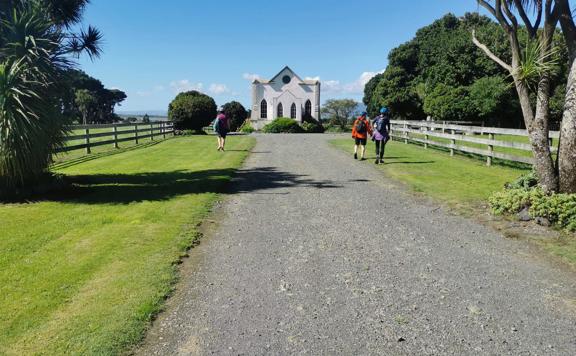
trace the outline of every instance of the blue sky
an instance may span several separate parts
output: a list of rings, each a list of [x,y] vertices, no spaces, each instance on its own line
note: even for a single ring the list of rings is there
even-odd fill
[[[104,33],[103,57],[93,62],[84,57],[80,62],[81,68],[104,83],[107,87],[123,89],[128,95],[128,100],[116,111],[166,111],[169,103],[180,90],[198,89],[212,96],[219,105],[232,100],[240,101],[248,108],[250,104],[250,78],[256,75],[265,78],[272,77],[287,64],[302,77],[319,77],[323,84],[322,99],[350,97],[358,100],[362,98],[363,83],[372,75],[386,68],[388,51],[413,37],[416,30],[449,12],[459,15],[476,10],[476,0],[358,0],[347,2],[320,0],[293,0],[289,1],[257,0],[248,1],[146,0],[94,0],[86,10],[84,25],[93,24]]]

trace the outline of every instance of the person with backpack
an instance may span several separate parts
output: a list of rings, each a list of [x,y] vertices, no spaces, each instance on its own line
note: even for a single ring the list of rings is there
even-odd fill
[[[375,119],[373,125],[374,129],[373,132],[372,139],[375,143],[376,149],[376,159],[375,164],[383,164],[384,160],[385,144],[390,140],[390,135],[391,125],[389,115],[389,111],[386,107],[382,107],[380,111],[380,115]]]
[[[214,122],[213,128],[217,135],[218,143],[218,151],[225,151],[225,143],[226,137],[229,131],[229,121],[223,111],[219,111],[219,112]]]
[[[363,112],[354,122],[352,130],[352,137],[355,141],[354,152],[354,159],[358,159],[358,149],[360,145],[360,154],[361,160],[364,160],[365,151],[367,142],[367,137],[372,134],[372,128],[367,118],[367,113]]]

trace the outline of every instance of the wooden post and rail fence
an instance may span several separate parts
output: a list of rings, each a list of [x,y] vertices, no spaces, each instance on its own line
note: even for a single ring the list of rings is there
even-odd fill
[[[391,138],[407,143],[419,143],[426,149],[432,146],[441,147],[449,150],[451,157],[456,151],[468,153],[485,157],[487,166],[492,165],[494,158],[533,165],[533,159],[531,155],[532,149],[528,139],[528,134],[526,130],[450,124],[440,122],[391,120]],[[559,139],[559,132],[551,130],[549,140]],[[552,153],[556,153],[557,147],[552,147]],[[517,139],[522,136],[526,139]]]
[[[95,147],[109,145],[115,148],[119,148],[120,143],[133,141],[136,145],[146,139],[153,141],[158,138],[164,139],[169,135],[174,135],[174,130],[173,123],[168,121],[159,121],[148,123],[126,123],[114,124],[92,125],[72,125],[68,127],[70,133],[65,139],[66,144],[56,152],[60,153],[83,149],[87,154],[91,154],[91,149]],[[82,142],[77,144],[73,141]]]

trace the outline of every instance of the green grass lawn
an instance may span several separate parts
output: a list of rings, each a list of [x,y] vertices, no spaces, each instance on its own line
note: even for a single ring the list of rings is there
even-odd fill
[[[163,300],[170,292],[176,277],[176,263],[197,238],[196,226],[206,215],[235,170],[248,154],[254,140],[248,137],[230,137],[226,154],[216,152],[215,138],[194,136],[172,139],[153,145],[78,163],[58,170],[77,184],[67,191],[26,203],[0,205],[0,354],[16,355],[37,354],[117,354],[139,340],[154,314],[159,311]]]
[[[451,157],[446,153],[431,149],[424,149],[419,146],[392,141],[386,146],[386,164],[378,167],[388,176],[408,184],[415,191],[424,193],[448,204],[453,207],[459,207],[467,210],[479,204],[483,204],[492,193],[503,189],[504,184],[515,179],[522,174],[527,173],[528,169],[506,167],[495,165],[487,168],[484,162],[460,156]],[[353,152],[353,143],[347,139],[331,141],[333,144],[351,153]],[[374,145],[370,142],[367,148],[367,163],[372,164],[375,157]]]
[[[488,167],[481,161],[460,156],[450,157],[448,153],[432,149],[425,149],[420,146],[392,141],[386,147],[386,164],[378,167],[390,178],[406,183],[413,191],[422,193],[444,203],[466,215],[472,215],[485,208],[488,198],[492,193],[502,190],[505,184],[528,172],[528,168],[495,165]],[[576,237],[571,234],[557,238],[538,241],[547,251],[562,258],[569,263],[576,265]],[[353,153],[353,142],[349,139],[340,139],[331,141],[335,146],[348,152]],[[375,157],[374,146],[370,141],[368,148],[368,152],[366,164],[372,164]]]

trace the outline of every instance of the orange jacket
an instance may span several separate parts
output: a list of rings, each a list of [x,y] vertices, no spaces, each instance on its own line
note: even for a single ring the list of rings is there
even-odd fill
[[[363,117],[360,117],[354,121],[352,128],[352,138],[365,139],[369,136],[367,135],[372,135],[372,128],[370,123],[367,119]],[[364,133],[360,133],[356,131],[356,126],[359,120],[364,120],[366,126],[366,130]]]

